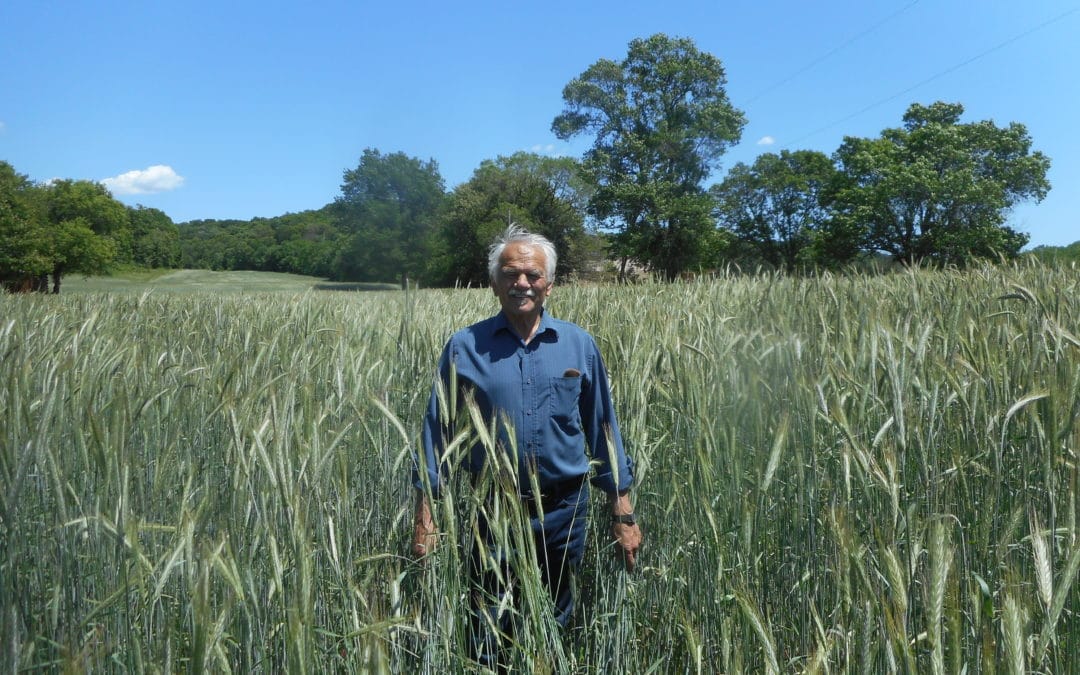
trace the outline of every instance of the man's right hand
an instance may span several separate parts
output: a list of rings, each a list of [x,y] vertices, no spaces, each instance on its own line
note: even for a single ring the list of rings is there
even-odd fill
[[[413,557],[421,558],[435,551],[438,544],[438,531],[433,520],[428,502],[423,493],[418,493],[414,518],[414,530],[412,548]]]

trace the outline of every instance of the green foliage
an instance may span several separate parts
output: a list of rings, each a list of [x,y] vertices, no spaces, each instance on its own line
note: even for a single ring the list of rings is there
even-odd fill
[[[760,155],[751,167],[739,162],[728,173],[723,182],[712,187],[710,193],[716,203],[714,212],[720,226],[732,232],[738,240],[738,259],[741,265],[755,267],[761,265],[775,269],[793,269],[801,265],[817,262],[815,252],[811,245],[817,232],[825,228],[830,216],[825,194],[834,180],[836,171],[830,159],[823,153],[805,150],[792,152],[785,150],[778,154],[768,153]]]
[[[580,214],[585,214],[591,197],[595,192],[596,187],[585,175],[580,162],[575,158],[563,156],[557,157],[546,156],[531,152],[519,151],[507,157],[501,156],[494,160],[494,164],[503,169],[514,173],[532,175],[543,179],[550,187],[555,197],[568,204]]]
[[[585,133],[594,137],[593,147],[585,154],[584,167],[597,188],[589,203],[590,213],[600,221],[613,224],[618,231],[613,241],[617,255],[635,258],[670,277],[701,264],[700,244],[712,227],[709,201],[700,186],[728,147],[739,140],[745,120],[742,113],[732,106],[725,93],[726,75],[718,58],[698,50],[692,41],[656,34],[649,38],[632,40],[622,63],[601,59],[563,88],[564,111],[553,120],[552,129],[561,140]]]
[[[1034,247],[1027,255],[1048,264],[1080,264],[1080,240],[1069,245],[1062,247],[1044,246]]]
[[[132,236],[127,209],[122,203],[113,198],[105,186],[93,181],[64,179],[52,182],[44,188],[46,215],[50,224],[57,227],[62,223],[79,220],[95,235],[110,240],[110,245],[94,246],[95,251],[79,256],[85,263],[82,268],[68,268],[69,272],[87,272],[104,270],[114,258],[121,262],[132,262]],[[113,252],[107,258],[95,259],[95,254],[108,254],[109,249]],[[72,258],[70,254],[62,254],[60,258]]]
[[[551,239],[559,256],[557,278],[567,278],[584,274],[596,265],[598,254],[595,241],[586,234],[581,212],[574,208],[574,202],[584,202],[583,194],[587,189],[580,181],[575,160],[546,158],[527,153],[518,153],[513,156],[484,161],[468,182],[457,187],[451,195],[437,231],[436,251],[429,277],[431,284],[487,286],[488,280],[487,255],[491,241],[513,221]]]
[[[333,207],[328,206],[318,210],[287,214],[273,218],[257,218],[250,221],[228,220],[198,220],[179,225],[182,267],[190,269],[266,271],[283,272],[326,278],[333,276],[335,258],[346,236],[336,228]]]
[[[0,162],[0,277],[10,288],[47,290],[47,275],[52,275],[52,291],[59,294],[62,275],[74,272],[88,274],[105,272],[122,252],[130,261],[132,237],[126,207],[111,197],[105,186],[89,181],[60,180],[41,186],[31,184],[27,178],[16,173],[9,163]]]
[[[153,268],[175,268],[180,266],[181,254],[179,229],[162,210],[140,206],[129,208],[128,213],[133,242],[132,262],[141,266]]]
[[[21,279],[35,279],[51,271],[52,263],[48,251],[47,232],[43,224],[44,220],[36,190],[27,177],[17,173],[9,163],[0,161],[0,280],[14,282]]]
[[[1001,129],[989,121],[961,124],[962,105],[938,102],[928,106],[913,104],[904,116],[904,127],[883,130],[880,139],[846,138],[835,155],[843,180],[835,197],[840,227],[864,232],[864,245],[870,250],[885,251],[906,264],[926,260],[963,266],[978,258],[1015,257],[1028,238],[1004,224],[1011,206],[1028,199],[1041,200],[1050,188],[1046,175],[1050,161],[1040,151],[1031,152],[1031,140],[1024,126],[1015,122]]]
[[[399,152],[383,155],[377,149],[369,148],[364,150],[358,168],[345,171],[341,195],[335,203],[339,229],[348,233],[349,238],[334,262],[334,277],[340,280],[375,282],[419,279],[429,264],[429,240],[436,218],[445,198],[445,188],[435,160],[422,161]]]
[[[58,284],[58,274],[76,272],[86,274],[100,274],[106,271],[110,262],[116,257],[116,245],[114,239],[100,236],[94,231],[90,222],[85,218],[80,216],[54,224],[52,231],[52,242],[54,284]]]

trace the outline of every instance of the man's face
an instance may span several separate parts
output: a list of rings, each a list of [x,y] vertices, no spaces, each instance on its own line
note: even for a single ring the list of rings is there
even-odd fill
[[[540,248],[518,242],[511,242],[504,249],[500,257],[499,271],[492,281],[492,287],[501,304],[503,310],[510,319],[534,317],[539,314],[545,300],[551,291],[552,281],[546,278],[546,256]]]

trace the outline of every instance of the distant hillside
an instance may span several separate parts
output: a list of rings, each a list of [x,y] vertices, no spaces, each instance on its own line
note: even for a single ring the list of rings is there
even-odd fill
[[[1036,247],[1023,254],[1036,257],[1044,262],[1051,263],[1066,263],[1071,262],[1080,263],[1080,240],[1064,247],[1044,246]]]

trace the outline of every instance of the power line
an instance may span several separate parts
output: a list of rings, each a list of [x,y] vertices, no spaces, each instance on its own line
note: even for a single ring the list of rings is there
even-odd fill
[[[823,126],[782,146],[786,149],[822,132],[865,113],[877,107],[894,100],[914,90],[968,65],[990,54],[1014,43],[1048,26],[1058,22],[1079,11],[1080,5],[1011,37],[959,63],[949,67],[915,84],[868,105],[857,111]]]
[[[920,2],[920,0],[915,0],[878,22],[874,24],[822,55],[788,76],[770,86],[744,102],[740,105],[748,105],[758,100],[764,96],[798,77],[843,49],[876,30]]]

